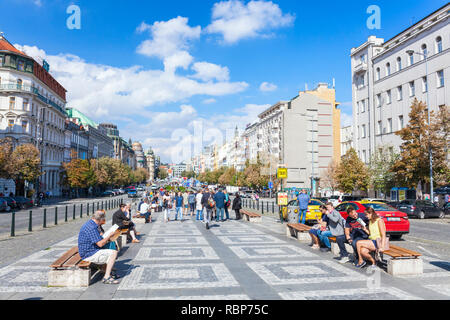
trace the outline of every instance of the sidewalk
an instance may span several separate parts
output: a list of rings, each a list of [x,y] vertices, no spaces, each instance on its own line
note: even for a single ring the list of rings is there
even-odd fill
[[[285,226],[276,221],[277,217],[263,216],[263,223],[250,223],[234,220],[215,224],[207,231],[204,224],[186,217],[184,222],[172,221],[166,224],[161,221],[162,213],[156,213],[154,223],[136,226],[141,235],[141,243],[127,245],[120,253],[116,267],[122,277],[120,285],[104,285],[98,276],[89,288],[47,288],[48,266],[65,251],[76,244],[78,229],[68,230],[66,235],[59,234],[58,239],[51,237],[33,252],[0,269],[0,299],[95,299],[170,300],[174,299],[189,300],[228,300],[330,299],[342,300],[450,299],[450,273],[444,267],[448,262],[424,256],[424,275],[417,277],[392,277],[383,271],[368,274],[366,270],[358,270],[350,264],[341,265],[332,258],[331,254],[319,252],[293,239],[286,237]]]

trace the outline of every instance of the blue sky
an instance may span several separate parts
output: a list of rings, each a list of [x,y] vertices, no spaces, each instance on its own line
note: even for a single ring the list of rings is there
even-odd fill
[[[447,3],[447,1],[308,1],[286,0],[264,1],[140,1],[136,0],[120,1],[94,0],[76,1],[54,0],[2,0],[0,4],[0,29],[10,41],[34,57],[38,56],[49,61],[52,74],[68,89],[68,106],[78,108],[98,122],[113,122],[118,125],[123,137],[141,141],[145,147],[151,146],[167,161],[175,161],[188,155],[179,151],[180,146],[193,145],[199,141],[208,144],[205,137],[218,134],[237,125],[242,128],[267,106],[293,97],[308,84],[310,90],[320,82],[331,83],[335,77],[337,98],[342,103],[343,123],[349,123],[351,115],[350,49],[364,43],[371,34],[388,40],[406,28]],[[81,30],[70,30],[66,27],[67,7],[74,3],[81,8]],[[378,5],[381,10],[381,30],[369,30],[365,24],[370,15],[365,12],[370,5]],[[204,134],[199,137],[194,132],[195,121],[202,124]]]

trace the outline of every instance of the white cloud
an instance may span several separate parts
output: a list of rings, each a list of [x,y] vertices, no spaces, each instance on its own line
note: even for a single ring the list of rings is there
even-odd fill
[[[260,91],[267,92],[271,92],[277,90],[278,87],[274,84],[266,82],[263,82],[260,86]]]
[[[206,32],[210,34],[220,34],[223,38],[224,44],[233,44],[243,39],[269,36],[272,29],[289,26],[293,24],[295,17],[290,14],[283,14],[279,6],[270,1],[250,1],[246,6],[242,1],[234,0],[224,1],[215,4],[212,11],[212,23],[206,28]]]
[[[141,33],[148,31],[151,39],[143,41],[137,48],[138,53],[151,57],[157,57],[163,59],[169,57],[182,51],[188,50],[190,42],[200,38],[201,30],[201,26],[193,27],[188,26],[188,18],[183,17],[179,17],[166,21],[155,22],[153,25],[149,25],[143,22],[141,24],[136,30]]]
[[[218,81],[228,81],[230,77],[229,76],[229,70],[227,67],[223,67],[218,65],[206,62],[198,62],[193,65],[192,69],[197,72],[192,77],[200,80],[207,81],[215,79]]]
[[[126,68],[119,68],[106,65],[101,65],[89,63],[77,56],[69,54],[49,55],[37,47],[14,45],[20,50],[33,57],[40,57],[47,60],[50,65],[50,70],[53,75],[68,91],[67,95],[68,107],[75,107],[89,116],[98,119],[103,117],[120,118],[126,109],[127,115],[141,115],[145,108],[160,104],[177,102],[182,101],[196,95],[206,95],[214,97],[243,92],[248,86],[246,82],[210,81],[206,83],[175,74],[172,70],[145,70],[139,66],[134,66]],[[167,60],[173,65],[187,65],[188,59],[175,61]]]
[[[206,99],[201,102],[204,104],[212,104],[217,102],[217,100],[213,98],[209,98],[211,99]]]

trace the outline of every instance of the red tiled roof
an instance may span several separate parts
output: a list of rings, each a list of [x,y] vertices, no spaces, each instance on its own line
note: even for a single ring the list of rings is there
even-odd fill
[[[11,44],[3,37],[0,37],[0,51],[10,51],[24,56],[28,57],[26,54],[21,51],[17,49]]]

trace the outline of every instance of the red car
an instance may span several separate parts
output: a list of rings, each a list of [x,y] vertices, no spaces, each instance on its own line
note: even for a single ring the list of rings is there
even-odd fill
[[[346,220],[348,216],[347,209],[352,206],[359,213],[364,213],[365,209],[371,207],[375,210],[378,215],[384,220],[386,227],[386,232],[391,238],[396,239],[400,239],[403,234],[408,234],[410,230],[410,223],[407,214],[396,209],[386,204],[379,202],[371,202],[367,201],[361,202],[353,201],[342,203],[335,208],[341,215]]]

